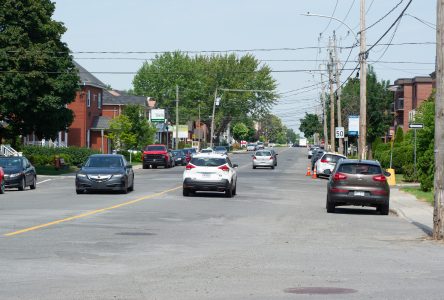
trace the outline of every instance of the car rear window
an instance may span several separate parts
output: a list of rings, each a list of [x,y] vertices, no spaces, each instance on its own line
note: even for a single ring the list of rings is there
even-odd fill
[[[157,146],[147,146],[145,149],[145,151],[165,151],[166,147],[165,149],[165,146],[161,145]]]
[[[324,155],[322,159],[327,161],[331,163],[336,163],[341,159],[343,159],[343,157],[341,156],[329,154],[325,154],[327,155]]]
[[[270,151],[259,151],[255,153],[255,156],[272,156]]]
[[[369,164],[355,163],[351,163],[353,164],[343,164],[339,166],[338,171],[339,172],[349,174],[382,174],[382,171],[380,166],[373,165]]]
[[[208,158],[200,157],[198,158],[192,158],[190,162],[192,164],[196,166],[219,167],[217,166],[220,166],[226,164],[227,162],[225,158]]]

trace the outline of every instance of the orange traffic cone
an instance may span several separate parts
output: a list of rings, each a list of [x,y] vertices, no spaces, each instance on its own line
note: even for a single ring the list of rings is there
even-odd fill
[[[311,176],[310,168],[308,165],[307,169],[306,176]]]
[[[312,177],[313,179],[317,179],[317,177],[316,168],[314,168]]]

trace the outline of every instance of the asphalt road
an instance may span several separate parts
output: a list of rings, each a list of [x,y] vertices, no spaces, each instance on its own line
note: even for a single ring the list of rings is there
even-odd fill
[[[39,177],[37,189],[20,192],[12,189],[0,196],[0,299],[304,299],[442,299],[444,290],[444,244],[427,240],[419,228],[393,215],[381,216],[373,209],[339,208],[334,215],[325,212],[325,180],[315,180],[305,176],[308,161],[305,149],[279,149],[277,169],[251,169],[250,155],[232,155],[232,161],[239,164],[237,195],[233,198],[212,194],[202,194],[192,197],[183,197],[181,187],[182,166],[171,169],[136,170],[135,192],[127,194],[75,194],[74,177]]]

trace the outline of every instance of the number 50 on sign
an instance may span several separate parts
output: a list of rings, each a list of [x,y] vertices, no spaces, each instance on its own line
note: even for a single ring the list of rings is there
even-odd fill
[[[335,137],[338,138],[344,138],[344,127],[336,127],[335,130]]]

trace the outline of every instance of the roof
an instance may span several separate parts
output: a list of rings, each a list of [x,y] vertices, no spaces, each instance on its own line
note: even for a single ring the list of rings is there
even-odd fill
[[[432,83],[433,79],[429,76],[417,76],[413,78],[400,78],[396,80],[395,79],[394,85],[402,85],[416,83]]]
[[[214,158],[226,158],[227,156],[223,154],[217,153],[198,153],[200,154],[196,154],[192,157],[195,158],[209,158],[207,157]]]
[[[106,105],[126,105],[133,104],[140,105],[146,107],[147,105],[147,98],[143,96],[139,96],[131,95],[123,91],[113,90],[104,90],[103,93],[103,104]]]
[[[109,124],[110,118],[103,116],[96,116],[93,120],[93,122],[91,128],[92,130],[96,129],[95,130],[109,129],[110,128]]]
[[[92,74],[75,61],[74,60],[74,64],[77,69],[78,70],[80,79],[81,85],[86,85],[93,86],[101,88],[105,88],[107,86]]]

